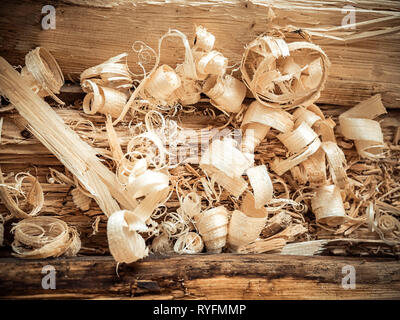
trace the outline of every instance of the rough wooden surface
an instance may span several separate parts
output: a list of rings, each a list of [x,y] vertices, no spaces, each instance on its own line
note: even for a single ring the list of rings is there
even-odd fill
[[[400,91],[400,25],[400,3],[396,1],[375,1],[371,0],[343,1],[298,1],[276,0],[267,1],[257,0],[247,1],[233,0],[229,1],[215,0],[211,1],[111,0],[86,1],[82,0],[55,1],[41,0],[37,1],[27,0],[22,1],[2,0],[0,7],[0,54],[13,64],[22,66],[25,53],[37,46],[44,46],[54,54],[67,78],[71,77],[76,79],[85,68],[95,65],[110,57],[125,51],[130,53],[129,62],[130,66],[134,71],[137,60],[130,46],[139,39],[155,49],[159,37],[171,28],[179,29],[193,39],[194,24],[202,24],[217,36],[216,48],[222,51],[230,60],[230,65],[240,62],[244,46],[260,34],[270,29],[268,9],[272,8],[277,18],[273,20],[274,24],[282,26],[292,25],[324,36],[314,35],[313,40],[325,50],[332,62],[329,79],[319,102],[351,106],[375,93],[382,93],[384,103],[388,107],[399,107]],[[174,65],[182,58],[182,46],[172,41],[166,41],[162,51],[162,62]],[[41,30],[42,6],[52,4],[56,7],[56,30]],[[345,29],[341,27],[342,20],[349,12],[342,11],[343,7],[350,4],[355,8],[356,29]],[[299,34],[293,33],[288,40],[303,41]],[[341,38],[346,40],[334,40],[325,36]]]
[[[122,298],[143,299],[400,299],[400,262],[386,259],[356,259],[333,257],[320,257],[310,258],[293,256],[259,255],[243,255],[223,254],[217,255],[176,256],[165,257],[153,256],[129,265],[121,265],[118,270],[119,278],[116,272],[116,264],[111,257],[79,257],[75,258],[35,261],[26,261],[6,258],[0,260],[0,298]],[[50,264],[56,269],[56,290],[41,289],[42,267]],[[342,274],[342,267],[348,265],[354,266],[356,274],[356,289],[346,291],[342,286],[342,278],[348,273]]]

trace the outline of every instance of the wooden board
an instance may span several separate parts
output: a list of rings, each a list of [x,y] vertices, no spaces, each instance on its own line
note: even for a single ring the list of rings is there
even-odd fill
[[[110,57],[125,51],[130,53],[129,64],[135,70],[136,57],[130,46],[139,39],[155,49],[159,37],[172,28],[179,29],[193,39],[193,31],[195,23],[203,25],[216,35],[216,48],[224,53],[230,60],[230,65],[240,62],[244,46],[256,37],[271,28],[268,20],[270,7],[278,17],[271,22],[281,26],[293,25],[301,29],[324,34],[325,37],[313,36],[313,40],[325,50],[332,62],[329,80],[320,99],[321,103],[352,106],[376,93],[381,93],[386,107],[399,107],[400,91],[400,25],[400,3],[396,1],[357,0],[350,3],[355,9],[356,30],[341,28],[342,21],[349,12],[343,11],[348,1],[289,1],[285,0],[263,1],[259,0],[245,1],[193,1],[103,0],[91,1],[79,0],[57,1],[41,0],[37,1],[27,0],[22,1],[4,0],[0,6],[0,55],[16,65],[22,65],[25,54],[36,46],[44,46],[54,54],[67,78],[71,77],[76,79],[85,68],[95,65]],[[162,52],[162,62],[174,65],[182,58],[182,45],[166,40]],[[56,11],[56,30],[41,30],[42,7],[49,4],[55,5]],[[304,41],[300,35],[293,33],[289,40]],[[342,38],[347,40],[333,40],[325,36]],[[330,29],[323,33],[320,29]]]
[[[132,264],[119,266],[117,276],[115,261],[110,257],[82,257],[35,261],[26,261],[8,258],[0,259],[0,298],[83,298],[96,299],[100,298],[121,299],[293,299],[400,299],[400,262],[395,260],[366,258],[354,259],[334,257],[318,257],[313,258],[293,256],[262,255],[236,255],[232,254],[210,255],[205,254],[192,256],[174,256],[170,257],[154,256]],[[43,275],[42,268],[47,265],[53,266],[56,271],[56,290],[44,290],[41,285]],[[354,266],[356,274],[356,289],[346,289],[342,288],[342,279],[347,273],[342,273],[342,268],[349,265]]]

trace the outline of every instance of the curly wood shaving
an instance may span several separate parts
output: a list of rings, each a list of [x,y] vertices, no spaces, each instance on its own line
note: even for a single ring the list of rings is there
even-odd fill
[[[246,111],[241,126],[244,135],[242,144],[245,151],[252,152],[255,148],[265,137],[271,127],[281,132],[289,132],[293,127],[292,115],[285,111],[264,106],[257,101],[253,101]]]
[[[127,100],[126,94],[115,89],[101,86],[99,86],[94,82],[90,80],[86,80],[86,87],[91,89],[92,92],[87,93],[83,100],[83,109],[86,114],[92,115],[97,113],[101,113],[105,115],[110,115],[114,118],[118,117],[122,110]]]
[[[169,238],[177,238],[193,229],[192,220],[185,216],[177,212],[170,212],[166,214],[166,215],[163,222],[161,224],[161,229],[167,234]]]
[[[210,102],[212,105],[223,111],[228,112],[236,113],[240,111],[246,94],[246,86],[239,80],[230,75],[227,74],[223,76],[212,76],[208,78],[204,84],[203,88],[203,92],[211,99]]]
[[[331,142],[336,143],[336,138],[334,132],[334,128],[337,124],[331,119],[323,119],[325,120],[320,120],[315,123],[313,127],[314,131],[321,137],[321,142],[326,142],[330,141]]]
[[[179,254],[193,254],[200,253],[203,251],[204,245],[202,238],[197,233],[193,232],[188,232],[188,233],[181,235],[176,241],[174,247],[174,251]]]
[[[291,154],[299,153],[303,149],[309,145],[309,144],[317,139],[317,135],[310,127],[306,122],[302,122],[297,128],[290,132],[284,133],[279,134],[277,137],[285,146]]]
[[[12,215],[20,219],[28,218],[34,216],[38,214],[42,208],[44,203],[44,197],[42,188],[38,180],[34,177],[28,173],[23,173],[19,175],[19,179],[17,179],[18,175],[16,177],[16,184],[15,189],[19,194],[24,196],[24,204],[18,204],[13,198],[9,191],[8,187],[5,183],[3,174],[0,167],[0,197],[5,205]],[[21,187],[24,180],[28,180],[30,187],[26,195],[22,191]],[[32,207],[31,211],[28,213],[24,210],[19,207],[23,206]]]
[[[384,214],[379,216],[376,227],[380,229],[380,231],[384,234],[386,238],[394,238],[398,240],[400,240],[400,221],[388,214]]]
[[[255,200],[255,208],[260,208],[267,204],[270,199],[271,201],[273,194],[273,186],[269,174],[265,165],[261,165],[247,169],[246,173],[249,178],[250,184],[252,186]]]
[[[321,144],[321,140],[317,137],[313,142],[298,153],[293,155],[288,158],[284,160],[278,159],[274,159],[274,160],[271,165],[271,169],[279,175],[283,174],[292,168],[306,160],[307,158],[316,152],[320,148]]]
[[[208,52],[212,50],[214,46],[215,40],[215,36],[209,32],[208,33],[207,29],[201,26],[196,26],[194,43],[193,50],[194,51],[200,50],[206,52]]]
[[[253,217],[243,212],[238,210],[234,210],[231,218],[229,223],[228,234],[228,239],[227,241],[230,247],[235,251],[241,246],[245,245],[257,239],[261,231],[264,227],[266,221],[266,217]]]
[[[81,245],[78,233],[74,228],[70,227],[63,221],[54,217],[48,217],[43,216],[39,217],[33,217],[27,218],[15,224],[11,231],[14,233],[14,241],[12,244],[12,248],[15,253],[14,255],[21,258],[36,259],[40,258],[57,257],[63,255],[70,256],[74,256],[79,252]]]
[[[195,192],[190,192],[190,193],[186,195],[183,199],[183,201],[179,200],[181,202],[181,206],[180,209],[182,210],[182,214],[183,214],[191,218],[200,214],[201,210],[201,197]]]
[[[322,120],[321,117],[312,111],[308,109],[303,107],[298,107],[293,114],[293,118],[295,121],[295,126],[298,127],[301,123],[306,122],[309,127],[313,127],[314,124],[318,121]]]
[[[144,155],[148,162],[152,165],[157,169],[162,169],[166,164],[166,159],[167,151],[164,144],[161,139],[159,135],[153,131],[147,131],[143,133],[135,136],[128,142],[127,149],[127,155],[141,154]]]
[[[211,184],[212,186],[215,182],[235,197],[239,197],[246,189],[248,186],[247,182],[241,177],[233,177],[233,178],[225,174],[224,172],[216,170],[208,167],[203,170],[209,174],[210,174],[211,180]],[[213,192],[214,194],[217,192]]]
[[[235,251],[241,246],[245,245],[257,239],[264,227],[267,220],[268,215],[266,210],[255,208],[255,200],[253,196],[249,193],[247,193],[241,207],[241,210],[234,210],[229,223],[228,234],[228,238],[227,240],[230,247]]]
[[[148,255],[148,250],[142,236],[137,233],[137,230],[142,228],[143,224],[141,220],[130,211],[123,210],[116,212],[109,217],[107,225],[107,235],[110,251],[112,255],[117,262],[132,263]]]
[[[178,65],[175,70],[181,80],[181,85],[174,93],[179,102],[184,106],[195,104],[200,101],[202,89],[199,80],[205,79],[209,74],[224,75],[227,67],[228,61],[222,54],[216,51],[211,51],[214,45],[215,37],[204,28],[201,26],[197,26],[194,46],[192,48],[192,59],[187,50],[186,42],[184,41],[187,59],[184,64]],[[194,74],[192,68],[194,63],[196,70],[196,74]]]
[[[147,195],[153,192],[157,192],[164,189],[168,187],[169,183],[169,178],[168,174],[161,171],[151,170],[147,170],[137,176],[134,171],[129,177],[127,187],[133,198],[139,198]]]
[[[134,214],[139,218],[143,220],[143,222],[150,218],[151,215],[157,207],[161,204],[166,201],[170,191],[168,186],[162,189],[158,189],[154,188],[155,190],[145,196],[145,197],[140,203],[133,211]]]
[[[321,118],[319,119],[325,120],[325,116],[321,109],[315,104],[311,104],[307,106],[306,105],[306,109],[313,112],[314,113],[318,116]]]
[[[210,75],[223,76],[226,72],[228,64],[228,59],[221,53],[215,50],[208,52],[194,52],[194,55],[196,63],[197,72],[199,80],[205,80],[209,74]]]
[[[159,236],[154,238],[150,247],[153,253],[167,254],[170,253],[174,251],[172,245],[172,244],[167,234],[165,233],[164,233]]]
[[[133,80],[131,77],[129,69],[126,62],[125,64],[122,60],[127,58],[128,54],[126,52],[111,58],[104,62],[96,66],[88,68],[81,73],[80,78],[82,89],[86,92],[90,92],[92,89],[87,85],[91,82],[86,81],[89,79],[93,82],[101,86],[104,86],[116,89],[122,91],[124,91],[132,87]]]
[[[37,47],[25,56],[25,62],[26,66],[21,70],[21,76],[32,90],[42,97],[51,96],[57,103],[64,104],[55,94],[58,94],[64,83],[64,78],[61,70],[57,62],[51,54],[45,48]]]
[[[235,140],[228,138],[221,140],[214,140],[206,151],[202,154],[200,162],[200,167],[204,170],[209,173],[216,169],[217,170],[232,178],[237,178],[241,176],[247,168],[251,166],[249,159],[239,150],[235,146]]]
[[[243,80],[258,102],[266,106],[287,108],[299,105],[308,106],[318,99],[321,91],[327,78],[327,72],[330,65],[329,59],[319,46],[306,42],[295,42],[287,44],[283,39],[267,36],[260,36],[249,44],[245,49],[240,68]]]
[[[387,112],[381,101],[381,96],[378,94],[360,103],[354,107],[343,113],[339,116],[339,120],[342,134],[348,139],[355,140],[356,148],[360,156],[368,159],[375,160],[383,157],[383,148],[385,147],[383,139],[383,134],[379,122],[372,120],[378,116]]]
[[[347,218],[339,188],[334,185],[327,185],[319,187],[316,191],[315,197],[311,201],[311,205],[313,213],[315,214],[317,223],[321,223],[330,226],[336,226],[344,223]]]
[[[326,155],[327,160],[329,164],[329,168],[333,182],[342,189],[345,189],[349,184],[348,178],[346,172],[346,161],[345,156],[343,152],[336,143],[327,141],[322,143],[321,147],[324,151]]]
[[[181,86],[181,79],[172,68],[167,65],[163,65],[158,67],[154,73],[150,77],[146,84],[144,90],[151,98],[155,99],[155,104],[168,105],[174,104],[174,97],[173,92]]]
[[[199,215],[195,216],[196,225],[203,240],[205,244],[207,251],[214,253],[219,253],[225,245],[228,232],[228,212],[224,206],[218,206],[220,207],[213,208],[203,212]]]
[[[312,155],[307,159],[300,164],[302,169],[302,173],[304,173],[305,178],[302,179],[310,182],[310,185],[320,185],[325,183],[327,179],[326,172],[325,158],[325,154],[321,148]]]

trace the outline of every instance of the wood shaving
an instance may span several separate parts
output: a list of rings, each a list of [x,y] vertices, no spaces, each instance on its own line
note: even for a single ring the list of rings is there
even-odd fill
[[[242,204],[241,211],[237,210],[233,211],[229,224],[228,233],[228,237],[227,241],[230,247],[235,251],[240,247],[247,244],[257,239],[264,227],[267,219],[267,213],[265,209],[257,209],[255,206],[255,199],[249,192]]]
[[[219,77],[215,76],[208,78],[205,83],[202,90],[211,99],[210,103],[217,108],[227,112],[231,112],[236,113],[240,111],[244,99],[246,94],[246,87],[242,82],[235,78],[229,75],[224,75],[223,77]]]
[[[106,87],[99,86],[94,82],[90,80],[86,80],[87,84],[86,86],[93,91],[88,93],[83,100],[83,109],[86,114],[92,115],[99,112],[105,115],[110,115],[114,118],[118,117],[126,103],[127,99],[126,94],[115,89]]]
[[[183,254],[194,254],[202,252],[204,245],[202,238],[196,233],[194,232],[189,232],[186,234],[184,234],[179,237],[176,241],[174,246],[174,250],[176,253]]]
[[[64,104],[55,94],[61,93],[59,92],[64,83],[64,78],[61,70],[58,64],[52,55],[45,48],[37,47],[25,56],[25,67],[22,68],[21,73],[22,78],[27,82],[29,87],[41,97],[50,96],[58,103]]]
[[[93,90],[92,85],[94,83],[99,86],[117,89],[117,90],[124,91],[132,87],[133,80],[126,61],[124,64],[123,60],[127,57],[128,53],[123,53],[111,58],[104,62],[96,66],[88,68],[81,73],[80,78],[82,89],[86,92],[90,92]]]
[[[11,214],[11,215],[21,219],[27,218],[38,215],[42,208],[44,203],[44,198],[43,191],[41,185],[37,179],[28,173],[22,173],[16,176],[16,183],[14,189],[18,195],[23,196],[24,200],[20,203],[17,203],[12,196],[9,188],[5,183],[3,174],[0,167],[0,198]],[[22,189],[22,182],[27,181],[30,185],[29,189],[25,193]],[[29,213],[25,212],[31,208]]]
[[[172,243],[166,233],[164,233],[159,236],[154,238],[152,242],[151,249],[154,253],[166,254],[170,253],[174,251],[172,245]]]
[[[346,215],[341,195],[338,187],[334,185],[326,185],[328,186],[323,186],[317,189],[315,196],[312,200],[312,210],[316,217],[316,221],[320,223],[326,224],[330,226],[336,226],[344,223],[346,219]]]
[[[292,115],[285,111],[264,106],[257,101],[253,101],[249,106],[245,114],[242,122],[243,140],[242,144],[244,152],[253,152],[254,150],[266,136],[270,128],[273,128],[283,133],[292,130],[293,126]]]
[[[268,172],[265,165],[261,165],[247,169],[246,173],[249,178],[250,184],[252,186],[255,200],[255,208],[259,209],[265,205],[272,199],[273,195],[273,186]]]
[[[140,259],[148,255],[148,249],[142,236],[137,231],[143,231],[147,228],[143,223],[143,221],[130,211],[122,210],[114,213],[109,218],[107,224],[107,235],[110,251],[115,260],[119,262],[131,263]]]
[[[220,206],[215,208],[205,211],[198,215],[194,217],[196,225],[203,240],[206,246],[207,252],[217,253],[221,252],[223,247],[225,246],[228,232],[228,211],[222,206]]]
[[[327,77],[328,70],[330,63],[328,58],[321,48],[314,44],[307,42],[298,42],[288,43],[283,39],[270,36],[261,36],[256,39],[246,46],[240,67],[243,81],[258,101],[265,106],[289,108],[295,106],[302,105],[306,106],[316,101],[319,97]]]
[[[370,159],[378,159],[384,157],[383,150],[384,146],[383,135],[379,122],[372,120],[378,116],[387,112],[381,101],[381,96],[378,94],[360,103],[354,107],[340,115],[339,120],[342,134],[348,139],[355,140],[355,145],[360,156]]]
[[[54,217],[48,217],[42,216],[40,217],[33,217],[24,219],[14,225],[11,231],[14,233],[14,241],[12,244],[12,248],[15,253],[14,255],[21,258],[34,259],[53,257],[58,257],[62,255],[69,256],[75,256],[79,251],[81,247],[80,237],[74,228],[70,227],[63,221]]]

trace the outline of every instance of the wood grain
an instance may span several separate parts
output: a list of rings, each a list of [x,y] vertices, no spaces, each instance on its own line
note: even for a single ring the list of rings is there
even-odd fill
[[[358,299],[400,299],[400,261],[385,259],[356,259],[333,257],[309,257],[266,255],[237,255],[231,254],[209,255],[204,254],[192,256],[153,256],[129,265],[120,265],[116,275],[116,264],[111,257],[89,257],[63,258],[40,261],[27,261],[8,258],[0,259],[0,298],[71,298],[176,299]],[[45,290],[41,288],[42,267],[46,265],[53,265],[56,270],[56,290]],[[354,266],[356,273],[356,289],[346,291],[342,286],[342,268],[345,264]]]
[[[136,65],[137,60],[130,46],[139,39],[156,49],[158,38],[173,27],[186,33],[192,41],[194,24],[202,24],[217,36],[216,48],[224,53],[230,60],[230,65],[240,62],[244,46],[257,36],[269,29],[268,11],[271,7],[277,17],[272,23],[281,26],[293,25],[309,31],[348,40],[334,40],[315,35],[312,39],[325,50],[332,62],[329,78],[319,102],[331,104],[351,106],[376,93],[381,93],[386,107],[399,107],[400,91],[400,36],[399,32],[400,4],[396,1],[384,1],[362,0],[352,1],[351,5],[355,8],[356,30],[340,28],[346,12],[342,12],[343,6],[350,4],[345,0],[335,1],[298,1],[276,0],[267,1],[255,0],[247,1],[237,0],[225,1],[217,0],[209,1],[113,0],[84,1],[80,0],[56,1],[41,0],[37,1],[27,0],[21,1],[3,0],[0,7],[0,55],[16,65],[23,65],[24,57],[27,52],[37,46],[44,46],[52,52],[59,63],[65,75],[77,79],[79,74],[86,68],[97,64],[110,57],[125,51],[130,53],[129,64],[132,70],[137,70]],[[182,59],[182,45],[167,39],[162,50],[162,62],[174,65]],[[56,30],[41,30],[42,6],[52,4],[56,7]],[[303,37],[294,33],[287,38],[291,41],[302,41]],[[354,39],[355,34],[362,39]]]

